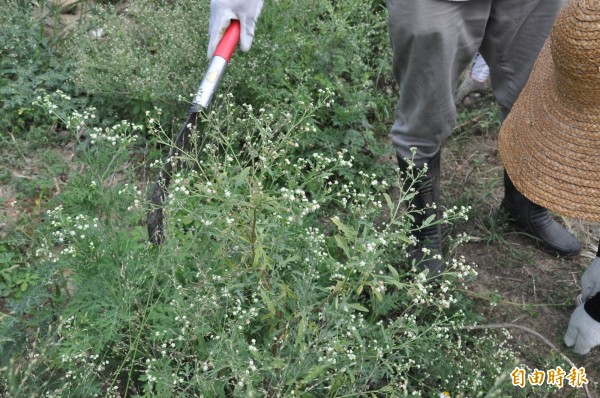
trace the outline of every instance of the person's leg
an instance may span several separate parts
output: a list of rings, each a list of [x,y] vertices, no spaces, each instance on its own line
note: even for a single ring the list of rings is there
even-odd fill
[[[418,148],[414,158],[415,163],[420,166],[436,155],[445,139],[449,136],[455,125],[456,109],[453,98],[453,94],[461,74],[473,59],[483,37],[492,0],[483,0],[464,2],[457,2],[434,0],[387,0],[389,18],[388,25],[393,51],[393,74],[400,90],[391,136],[397,155],[401,158],[412,158],[411,148]]]
[[[564,0],[494,0],[480,50],[490,69],[493,92],[500,106],[509,110],[512,106],[526,82],[536,59],[553,26],[555,18],[562,7]]]
[[[564,2],[560,0],[494,0],[493,5],[483,41],[481,47],[481,51],[490,68],[492,87],[501,109],[501,121],[505,118],[526,82],[537,56],[553,25],[554,21]],[[557,254],[565,256],[577,254],[582,249],[578,240],[560,224],[551,218],[546,209],[537,205],[518,192],[504,171],[505,193],[501,206],[519,225],[537,238],[545,249]]]
[[[388,0],[389,31],[393,49],[393,74],[400,88],[399,99],[391,132],[392,141],[396,151],[399,166],[405,175],[421,171],[425,174],[413,187],[417,192],[412,204],[421,212],[414,214],[415,220],[413,224],[418,244],[411,254],[411,259],[419,263],[419,267],[435,274],[444,269],[441,257],[441,233],[439,225],[422,227],[422,222],[433,215],[440,216],[433,204],[439,202],[440,180],[440,151],[443,141],[448,137],[455,125],[456,111],[453,94],[460,75],[472,59],[478,48],[484,33],[491,0],[483,0],[467,2],[454,2],[435,0]],[[409,165],[414,160],[416,170]],[[411,148],[417,148],[414,156]]]

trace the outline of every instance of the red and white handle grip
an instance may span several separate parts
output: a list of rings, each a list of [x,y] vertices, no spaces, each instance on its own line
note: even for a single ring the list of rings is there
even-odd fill
[[[214,94],[231,58],[240,37],[240,24],[238,20],[232,20],[218,45],[212,58],[208,68],[200,84],[192,104],[192,108],[191,112],[197,112],[208,107]]]

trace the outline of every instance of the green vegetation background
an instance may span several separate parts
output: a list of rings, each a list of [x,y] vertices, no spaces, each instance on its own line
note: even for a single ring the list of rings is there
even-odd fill
[[[410,396],[437,397],[446,390],[454,397],[512,396],[508,375],[517,361],[506,334],[467,331],[463,327],[483,320],[463,292],[476,275],[474,267],[448,253],[449,270],[438,282],[426,281],[405,258],[411,240],[408,204],[413,193],[401,189],[387,140],[396,94],[391,78],[384,1],[276,0],[265,4],[251,53],[235,53],[218,96],[194,133],[197,144],[179,160],[167,203],[167,241],[160,249],[148,244],[144,225],[150,189],[174,136],[187,114],[189,100],[208,63],[206,56],[208,1],[78,1],[66,8],[47,1],[7,0],[0,5],[0,139],[4,168],[0,175],[4,194],[0,250],[2,313],[0,332],[0,392],[7,397],[259,397]],[[450,224],[465,217],[465,209],[448,210],[443,222]],[[29,170],[31,176],[17,176],[10,170]],[[61,17],[72,15],[68,28]],[[457,236],[449,247],[461,244]]]

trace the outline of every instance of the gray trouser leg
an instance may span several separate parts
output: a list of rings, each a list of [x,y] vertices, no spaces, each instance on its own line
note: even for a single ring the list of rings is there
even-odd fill
[[[455,126],[456,110],[453,99],[453,93],[461,73],[468,65],[481,45],[482,54],[490,66],[492,86],[501,106],[510,109],[527,78],[540,49],[562,4],[562,0],[473,0],[465,2],[453,2],[441,0],[387,0],[389,31],[393,49],[393,74],[400,88],[400,95],[391,132],[392,141],[399,157],[412,157],[411,148],[416,147],[415,161],[419,167],[436,154]]]
[[[504,118],[512,107],[528,78],[534,63],[553,25],[555,19],[564,4],[564,0],[494,0],[486,28],[486,32],[481,44],[480,51],[490,68],[490,75],[493,89],[496,99],[503,110]]]

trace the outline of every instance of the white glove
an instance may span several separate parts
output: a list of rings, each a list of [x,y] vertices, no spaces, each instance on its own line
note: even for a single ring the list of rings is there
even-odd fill
[[[253,41],[255,26],[263,5],[263,0],[211,0],[211,13],[209,27],[209,41],[207,53],[208,58],[211,59],[225,31],[230,24],[230,20],[235,19],[240,20],[240,49],[245,52],[249,50]]]
[[[582,276],[581,280],[582,292],[582,299],[584,303],[588,298],[593,296],[600,291],[600,257],[595,257],[595,258],[590,265],[586,270]]]
[[[565,344],[570,347],[573,346],[573,351],[581,355],[589,353],[590,349],[600,344],[600,322],[595,319],[600,319],[599,309],[600,311],[600,294],[597,294],[587,302],[577,307],[571,316],[568,328],[564,338]],[[595,312],[594,317],[587,311]]]

